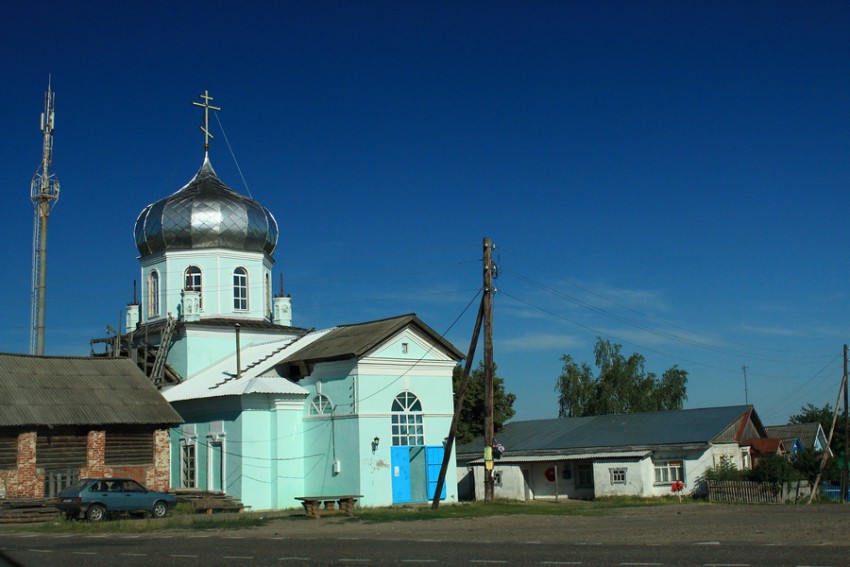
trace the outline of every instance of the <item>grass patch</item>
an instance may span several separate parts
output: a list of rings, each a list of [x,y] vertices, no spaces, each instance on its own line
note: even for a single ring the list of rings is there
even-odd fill
[[[179,530],[211,530],[252,528],[264,525],[273,520],[290,517],[296,512],[290,510],[278,511],[208,514],[174,513],[163,519],[121,517],[99,522],[90,522],[83,520],[66,520],[59,516],[54,521],[37,524],[20,524],[4,526],[16,530],[41,533],[75,533],[86,534],[109,533],[138,533]],[[174,512],[180,512],[178,507]]]
[[[334,516],[344,522],[365,522],[376,523],[398,521],[434,520],[452,518],[472,518],[511,515],[554,516],[597,516],[604,515],[617,508],[657,506],[683,506],[704,505],[699,501],[688,499],[679,504],[675,497],[648,498],[628,497],[609,497],[588,501],[566,500],[537,500],[528,502],[508,500],[498,500],[490,505],[480,501],[455,504],[441,504],[437,510],[432,510],[429,503],[376,508],[358,508],[354,517]],[[275,520],[300,521],[316,521],[306,517],[300,509],[235,513],[193,514],[189,505],[179,505],[168,517],[162,519],[121,517],[117,519],[94,523],[81,520],[66,520],[59,517],[54,521],[32,525],[11,525],[1,527],[22,531],[46,533],[75,533],[86,534],[109,533],[138,533],[180,530],[233,530],[259,527]]]
[[[478,501],[449,505],[443,504],[436,510],[432,510],[430,505],[398,506],[383,508],[365,508],[358,510],[352,521],[378,522],[420,520],[448,518],[471,518],[502,515],[569,516],[595,516],[604,515],[610,510],[617,508],[674,505],[679,505],[675,497],[669,498],[611,497],[598,499],[591,501],[559,500],[538,500],[529,502],[506,500],[498,500],[491,504]],[[694,501],[687,501],[680,505],[692,505]]]

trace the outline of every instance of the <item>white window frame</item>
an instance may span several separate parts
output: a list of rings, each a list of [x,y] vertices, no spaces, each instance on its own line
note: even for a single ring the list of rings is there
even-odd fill
[[[199,303],[199,309],[203,311],[203,294],[202,290],[203,280],[203,273],[199,266],[191,265],[184,270],[184,291],[195,291],[198,293]],[[192,270],[197,270],[196,272]]]
[[[613,485],[622,484],[626,484],[627,472],[627,467],[618,467],[616,468],[609,468],[610,482]]]
[[[314,416],[320,416],[333,414],[334,405],[331,399],[323,394],[319,393],[311,401],[309,409],[309,415]]]
[[[654,484],[658,486],[665,485],[672,485],[675,481],[680,481],[684,482],[684,461],[680,459],[667,459],[653,462],[654,468]]]
[[[404,390],[396,396],[391,407],[391,430],[392,446],[425,446],[424,423],[424,414],[420,400],[416,395],[408,390]]]
[[[235,311],[248,311],[249,307],[248,294],[249,287],[248,282],[248,270],[240,266],[233,270],[233,307]]]
[[[148,317],[158,317],[160,314],[160,279],[158,271],[154,269],[148,274]]]

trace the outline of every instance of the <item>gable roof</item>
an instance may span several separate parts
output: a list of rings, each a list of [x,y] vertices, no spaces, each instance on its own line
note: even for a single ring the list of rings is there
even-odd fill
[[[339,326],[332,329],[319,339],[289,356],[282,362],[291,363],[296,362],[315,363],[359,358],[367,354],[387,339],[409,326],[421,332],[434,342],[452,358],[460,360],[465,357],[455,347],[413,314],[400,316],[368,322]]]
[[[511,422],[496,434],[497,441],[505,446],[508,455],[523,454],[544,454],[585,452],[589,449],[606,449],[632,450],[662,445],[685,445],[704,446],[716,441],[726,441],[730,428],[737,428],[739,423],[754,416],[751,405],[643,413],[610,415]],[[477,456],[482,452],[483,437],[457,448],[458,455]]]
[[[77,425],[115,425],[120,424],[173,425],[184,422],[178,413],[170,406],[143,372],[128,358],[51,357],[0,353],[0,426]]]
[[[754,438],[746,440],[746,441],[755,451],[761,454],[772,454],[785,455],[787,451],[785,446],[782,440],[778,438]]]
[[[819,436],[823,437],[822,445],[826,445],[826,436],[820,423],[818,422],[809,422],[801,424],[791,424],[765,427],[769,436],[782,439],[786,447],[790,450],[793,446],[796,439],[799,439],[804,448],[814,449]]]

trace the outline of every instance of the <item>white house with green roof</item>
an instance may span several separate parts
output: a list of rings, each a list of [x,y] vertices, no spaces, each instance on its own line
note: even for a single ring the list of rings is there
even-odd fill
[[[601,496],[627,495],[645,497],[669,495],[675,482],[681,482],[685,494],[700,492],[706,469],[726,460],[740,470],[750,468],[754,451],[753,440],[768,437],[765,429],[752,406],[731,406],[670,411],[509,422],[495,437],[506,450],[494,466],[496,497],[522,500],[564,498],[590,499]],[[478,439],[458,448],[458,462],[461,485],[467,488],[466,498],[483,499],[483,459],[481,454],[482,440]]]

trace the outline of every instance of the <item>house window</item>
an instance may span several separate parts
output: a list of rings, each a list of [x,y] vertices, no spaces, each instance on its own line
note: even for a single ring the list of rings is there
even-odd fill
[[[494,471],[493,474],[494,485],[498,487],[502,487],[502,472],[500,471]]]
[[[181,486],[184,488],[196,488],[196,443],[192,440],[184,440],[181,444],[181,458],[180,462],[181,476]]]
[[[671,484],[676,481],[684,481],[683,470],[683,462],[679,460],[674,461],[661,461],[655,462],[655,484]]]
[[[320,394],[313,398],[310,405],[309,412],[310,415],[328,415],[332,413],[334,407],[330,399],[324,395]]]
[[[402,343],[401,347],[402,349],[402,353],[407,354],[409,351],[409,344],[405,342],[406,343]]]
[[[199,293],[199,305],[201,309],[203,305],[202,298],[202,274],[200,268],[196,266],[189,266],[186,270],[184,276],[184,291],[195,291]]]
[[[750,456],[748,447],[741,450],[741,456],[742,468],[746,470],[750,468]]]
[[[561,475],[563,480],[572,480],[572,463],[567,461],[562,464]]]
[[[392,442],[392,446],[424,446],[424,429],[421,403],[415,395],[407,390],[396,396],[391,408]]]
[[[248,277],[247,270],[242,267],[237,267],[233,273],[233,302],[234,310],[243,311],[248,310]]]
[[[148,287],[148,313],[149,317],[155,317],[160,315],[160,303],[159,276],[158,271],[154,270],[149,274]]]
[[[611,484],[626,484],[626,468],[610,468],[609,471]]]
[[[590,462],[584,462],[582,463],[576,463],[576,488],[593,488],[593,464]]]

